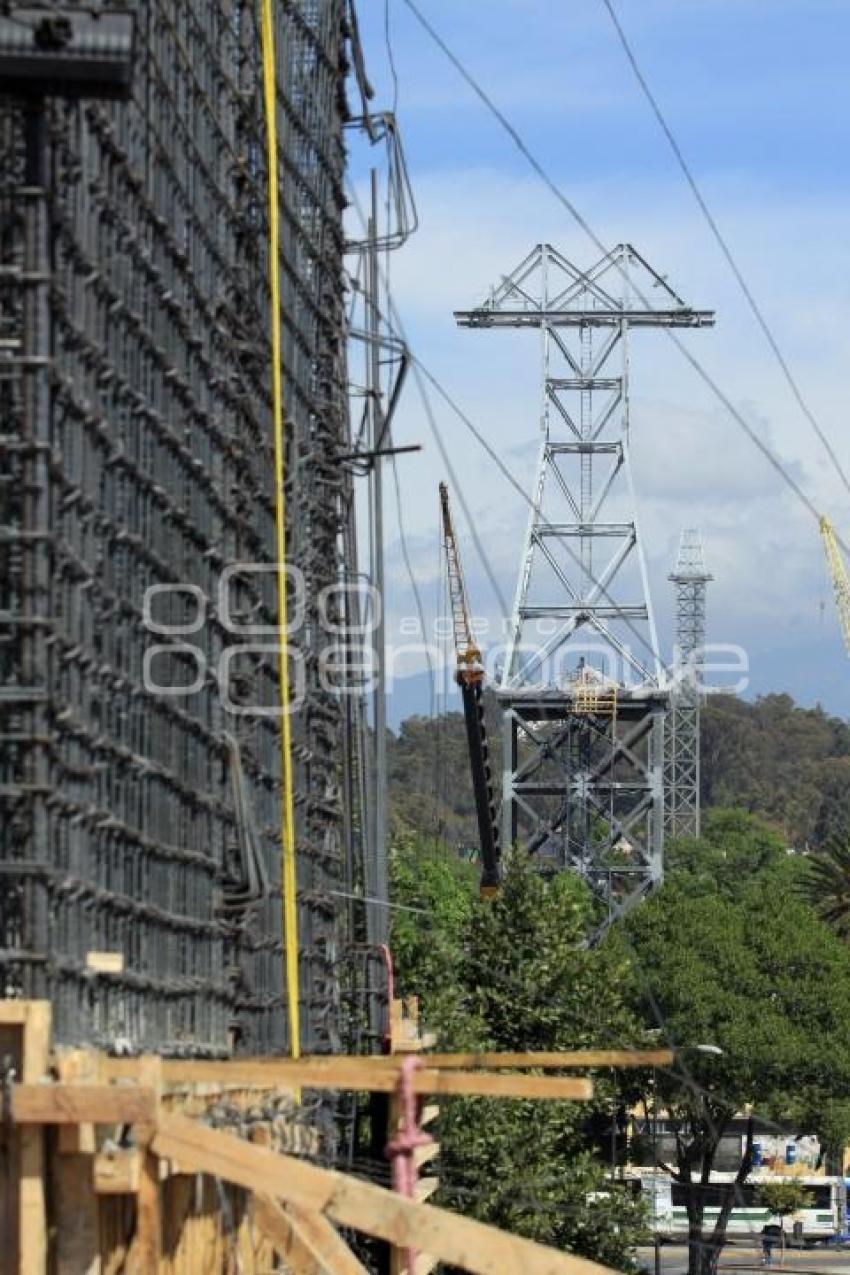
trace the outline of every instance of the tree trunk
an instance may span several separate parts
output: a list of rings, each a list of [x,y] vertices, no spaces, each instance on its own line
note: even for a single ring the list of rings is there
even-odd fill
[[[699,1269],[699,1275],[716,1275],[718,1261],[726,1242],[726,1234],[730,1215],[736,1199],[737,1189],[745,1183],[751,1169],[753,1160],[753,1119],[751,1115],[748,1120],[744,1154],[734,1181],[728,1185],[715,1226],[710,1239],[703,1248],[703,1264]]]
[[[692,1170],[697,1156],[697,1144],[693,1142],[686,1144],[678,1132],[676,1136],[677,1152],[677,1175],[679,1182],[685,1185],[686,1191],[685,1197],[688,1222],[688,1275],[702,1275],[701,1265],[703,1206],[692,1180]]]

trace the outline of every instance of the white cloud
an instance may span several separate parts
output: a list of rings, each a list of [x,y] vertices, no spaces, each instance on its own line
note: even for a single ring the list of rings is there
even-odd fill
[[[811,0],[802,13],[798,0],[772,0],[770,30],[753,58],[745,42],[764,27],[764,0],[617,0],[617,8],[660,100],[689,155],[707,200],[806,395],[850,472],[850,440],[844,426],[850,265],[846,190],[836,179],[832,138],[847,107],[838,35],[846,20],[846,0]],[[425,12],[507,112],[606,245],[630,240],[693,305],[717,308],[717,329],[685,334],[684,340],[795,479],[850,537],[848,496],[797,406],[634,83],[599,3],[554,5],[544,0],[432,0]],[[592,264],[597,251],[524,163],[399,2],[390,6],[401,79],[402,124],[411,124],[410,160],[422,228],[392,263],[393,288],[415,350],[476,423],[527,491],[531,489],[538,431],[538,360],[534,334],[459,331],[451,311],[473,305],[540,240],[551,241],[580,265]],[[787,651],[788,686],[800,677],[800,651],[823,632],[819,602],[828,600],[825,623],[837,631],[815,522],[661,332],[634,336],[632,364],[632,447],[641,521],[657,610],[669,636],[672,590],[667,580],[682,525],[701,525],[715,578],[710,587],[709,622],[714,631],[765,653]],[[429,390],[447,450],[502,592],[512,598],[528,508],[445,405]],[[432,610],[437,588],[436,483],[447,475],[411,381],[396,424],[397,442],[424,441],[423,455],[398,459],[412,554]],[[474,608],[496,610],[463,513],[456,510]],[[389,546],[395,609],[408,609],[409,590],[396,543]],[[367,7],[374,67],[383,59],[383,6]],[[806,57],[815,26],[823,56]],[[818,677],[809,660],[809,694]]]
[[[703,530],[715,580],[711,587],[712,624],[718,638],[775,646],[797,640],[816,624],[825,590],[821,546],[815,523],[661,333],[636,335],[632,345],[633,454],[642,526],[657,607],[669,634],[671,586],[667,582],[681,526],[699,524]],[[429,173],[416,184],[423,228],[393,263],[394,293],[417,352],[491,442],[527,492],[531,490],[538,432],[538,346],[532,334],[473,332],[456,329],[451,311],[472,305],[540,239],[550,239],[581,265],[595,257],[536,183],[482,168],[465,174]],[[577,203],[601,224],[606,243],[627,236],[690,302],[718,309],[718,328],[684,338],[765,443],[780,455],[797,482],[840,522],[847,498],[802,416],[703,226],[677,185],[632,185],[617,203],[610,184],[586,186],[576,193]],[[773,191],[732,177],[715,183],[716,212],[791,362],[848,469],[850,456],[844,424],[846,335],[839,318],[847,304],[849,251],[842,238],[846,211],[839,200],[776,203]],[[513,594],[528,506],[503,478],[454,415],[429,390],[441,432],[486,551],[508,600]],[[425,441],[427,451],[419,458],[398,460],[414,559],[434,601],[437,558],[436,486],[446,474],[411,383],[395,429],[398,441]],[[464,517],[458,509],[463,551],[475,607],[495,614],[489,586],[479,565]],[[400,606],[407,607],[406,575],[394,546],[390,553]]]

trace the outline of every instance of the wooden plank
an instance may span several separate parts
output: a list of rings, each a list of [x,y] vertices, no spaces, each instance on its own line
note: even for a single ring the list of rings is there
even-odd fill
[[[18,1130],[20,1186],[19,1191],[19,1262],[22,1275],[44,1275],[47,1267],[47,1218],[45,1180],[45,1134],[43,1128],[31,1127]],[[52,1013],[49,1001],[26,1001],[23,1029],[21,1077],[25,1084],[34,1085],[48,1070]]]
[[[516,1072],[503,1073],[432,1071],[423,1068],[414,1073],[412,1084],[414,1092],[421,1095],[488,1096],[505,1098],[553,1100],[587,1100],[593,1096],[593,1081],[578,1077],[555,1077],[532,1075]]]
[[[59,1155],[80,1156],[94,1156],[96,1151],[96,1138],[95,1125],[90,1122],[75,1124],[63,1124],[58,1126],[56,1147]]]
[[[60,1083],[99,1083],[99,1055],[94,1051],[69,1048],[61,1048],[53,1050],[52,1067]],[[62,1125],[58,1126],[56,1146],[60,1155],[77,1156],[94,1156],[96,1149],[96,1130],[93,1122]],[[68,1174],[72,1175],[79,1171],[82,1165],[69,1165]],[[91,1208],[96,1210],[96,1201],[91,1201]],[[57,1183],[57,1190],[62,1190],[61,1185]]]
[[[414,1166],[418,1169],[434,1160],[439,1156],[440,1150],[439,1142],[432,1142],[415,1148],[413,1155]]]
[[[434,1122],[440,1116],[440,1108],[439,1104],[433,1103],[424,1105],[420,1111],[419,1120],[420,1127],[424,1127]]]
[[[98,1124],[120,1123],[125,1124],[151,1123],[155,1120],[157,1107],[155,1092],[151,1089],[137,1086],[60,1084],[18,1084],[11,1087],[11,1112],[13,1122],[23,1125],[91,1123]]]
[[[59,1047],[53,1050],[51,1068],[61,1083],[99,1083],[102,1078],[100,1072],[101,1061],[105,1056],[94,1050],[77,1048]]]
[[[1,999],[0,1004],[0,1025],[17,1026],[22,1026],[27,1022],[28,1007],[39,1002],[7,999]]]
[[[456,1069],[475,1068],[488,1069],[519,1068],[533,1068],[545,1070],[599,1067],[632,1068],[673,1065],[676,1056],[672,1050],[659,1049],[646,1051],[612,1050],[543,1051],[426,1054],[423,1058],[424,1066],[436,1069]],[[385,1054],[377,1060],[385,1065],[399,1067],[403,1059]]]
[[[302,1209],[290,1202],[284,1209],[270,1197],[255,1197],[252,1209],[252,1215],[257,1226],[275,1246],[295,1275],[368,1275],[368,1270],[357,1258],[330,1222],[320,1214]]]
[[[276,1252],[284,1259],[287,1271],[292,1275],[332,1275],[328,1267],[300,1231],[292,1218],[278,1203],[266,1196],[254,1196],[251,1212],[253,1222],[262,1235],[272,1243]]]
[[[146,1090],[152,1096],[153,1118],[149,1127],[142,1122],[137,1134],[141,1147],[140,1175],[136,1197],[136,1228],[127,1261],[127,1275],[153,1275],[159,1270],[162,1253],[162,1232],[163,1228],[159,1157],[154,1151],[151,1144],[160,1114],[159,1100],[162,1084],[162,1058],[151,1055],[141,1058],[140,1083],[150,1087]],[[116,1091],[122,1087],[115,1086]]]
[[[94,1192],[99,1195],[118,1194],[134,1194],[138,1191],[142,1170],[143,1151],[134,1147],[102,1151],[94,1157],[92,1164],[92,1173]]]
[[[273,1196],[309,1210],[322,1212],[337,1225],[351,1227],[403,1247],[420,1249],[476,1275],[613,1275],[609,1267],[553,1250],[470,1219],[396,1195],[384,1188],[273,1152],[179,1116],[163,1116],[153,1142],[154,1151],[204,1173],[215,1175],[256,1193]]]
[[[418,1179],[414,1188],[414,1196],[416,1200],[423,1202],[431,1197],[439,1189],[440,1183],[440,1178],[433,1176]]]
[[[360,1088],[366,1091],[389,1092],[395,1082],[386,1079],[400,1069],[404,1054],[364,1056],[318,1055],[294,1060],[286,1058],[249,1058],[234,1060],[192,1060],[168,1059],[163,1061],[163,1081],[166,1086],[212,1084],[264,1088],[294,1088],[303,1083],[325,1087],[325,1078],[332,1073],[340,1088]],[[599,1067],[633,1068],[671,1065],[675,1058],[671,1050],[611,1050],[543,1051],[442,1054],[423,1054],[422,1063],[427,1070],[569,1069]],[[140,1059],[102,1058],[101,1079],[137,1079]]]
[[[396,1040],[393,1044],[393,1055],[384,1055],[384,1058],[397,1057],[412,1053],[419,1054],[433,1047],[437,1042],[437,1033],[426,1033],[420,1037],[412,1040]]]
[[[25,1083],[34,1083],[42,1078],[47,1072],[49,1057],[52,1009],[49,1001],[30,1001],[22,1003],[25,1010],[24,1031],[24,1048],[21,1078]]]
[[[367,1268],[362,1264],[331,1223],[322,1214],[302,1208],[291,1202],[286,1205],[286,1213],[301,1233],[328,1264],[328,1268],[332,1275],[369,1275]]]
[[[91,951],[86,954],[86,967],[94,972],[118,974],[124,970],[124,952],[112,951]]]
[[[163,1080],[166,1085],[219,1082],[227,1074],[229,1083],[255,1087],[345,1089],[392,1093],[398,1086],[397,1066],[387,1066],[385,1060],[367,1057],[326,1056],[318,1058],[293,1060],[285,1059],[220,1062],[201,1060],[164,1060]],[[498,1073],[438,1070],[425,1065],[413,1077],[414,1092],[423,1095],[446,1094],[472,1096],[476,1095],[567,1100],[584,1100],[592,1096],[592,1082],[584,1078],[531,1076],[519,1073]],[[137,1077],[133,1060],[110,1060],[104,1062],[102,1073],[110,1077]]]

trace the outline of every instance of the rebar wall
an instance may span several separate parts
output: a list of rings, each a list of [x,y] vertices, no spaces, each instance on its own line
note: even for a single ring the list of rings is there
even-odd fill
[[[3,995],[51,998],[57,1040],[195,1055],[285,1048],[279,833],[280,767],[275,620],[265,161],[257,5],[239,0],[152,0],[138,7],[133,92],[129,103],[0,100],[0,961]],[[339,1047],[342,911],[331,891],[344,885],[340,702],[323,683],[322,653],[337,615],[343,532],[339,456],[348,444],[342,284],[344,0],[284,0],[275,7],[278,66],[287,486],[291,580],[295,752],[303,1044],[308,1051]]]

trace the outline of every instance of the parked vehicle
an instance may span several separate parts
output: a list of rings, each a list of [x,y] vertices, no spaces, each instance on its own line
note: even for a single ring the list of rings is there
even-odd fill
[[[794,1181],[804,1187],[807,1197],[806,1205],[783,1219],[786,1245],[790,1248],[837,1241],[846,1231],[847,1191],[842,1177],[795,1176]],[[680,1241],[687,1238],[688,1228],[684,1186],[672,1180],[669,1176],[652,1169],[626,1169],[626,1182],[647,1201],[650,1227],[661,1241]],[[730,1238],[747,1238],[759,1243],[763,1227],[774,1220],[769,1208],[760,1201],[759,1188],[769,1181],[788,1180],[786,1176],[763,1171],[754,1173],[746,1184],[736,1188],[736,1198],[729,1221],[727,1233]],[[726,1185],[734,1179],[734,1173],[713,1173],[711,1183],[702,1188],[705,1200],[705,1227],[710,1228],[718,1216]]]

